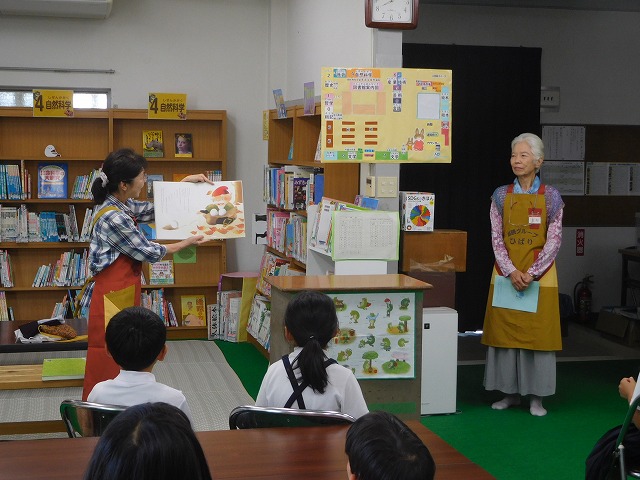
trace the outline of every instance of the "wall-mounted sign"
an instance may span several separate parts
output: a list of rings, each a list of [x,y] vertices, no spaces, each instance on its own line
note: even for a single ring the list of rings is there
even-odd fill
[[[321,162],[416,163],[451,163],[452,101],[452,70],[381,68],[345,68],[323,67],[321,76],[322,138]]]
[[[33,117],[68,117],[70,118],[74,116],[73,103],[73,90],[33,90]]]
[[[187,94],[181,93],[149,93],[148,98],[148,119],[155,119],[186,120],[187,118]]]

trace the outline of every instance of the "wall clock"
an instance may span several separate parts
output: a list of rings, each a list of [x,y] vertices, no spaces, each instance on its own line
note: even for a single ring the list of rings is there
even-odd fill
[[[365,0],[365,25],[370,28],[389,29],[416,29],[418,21],[418,12],[419,0]]]

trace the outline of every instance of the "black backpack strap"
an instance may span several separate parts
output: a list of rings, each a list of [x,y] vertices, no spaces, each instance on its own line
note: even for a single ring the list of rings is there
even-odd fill
[[[304,381],[300,384],[298,384],[289,359],[288,355],[284,355],[282,358],[283,363],[293,390],[292,394],[287,401],[284,406],[284,408],[291,408],[293,402],[297,400],[298,408],[302,409],[306,409],[303,398],[302,397],[302,393],[308,385],[308,383]]]

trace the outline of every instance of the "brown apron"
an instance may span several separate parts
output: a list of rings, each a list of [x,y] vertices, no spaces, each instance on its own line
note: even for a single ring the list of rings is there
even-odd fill
[[[108,354],[105,345],[105,331],[108,321],[105,316],[105,295],[133,286],[135,290],[132,305],[120,305],[121,307],[134,306],[140,306],[141,281],[140,279],[142,266],[141,262],[121,253],[114,262],[95,276],[95,283],[91,299],[88,323],[88,346],[82,399],[86,401],[89,394],[95,385],[102,381],[115,378],[119,374],[120,368]]]
[[[555,261],[539,280],[540,286],[537,311],[532,313],[492,306],[494,284],[496,275],[501,275],[498,266],[494,265],[484,321],[482,343],[489,346],[507,348],[519,348],[531,350],[552,351],[562,349],[560,326],[557,275]],[[543,184],[537,194],[513,194],[511,185],[508,189],[503,208],[503,238],[510,258],[517,270],[525,272],[534,262],[546,242],[547,224],[547,216]],[[539,217],[540,223],[531,222],[531,217]]]

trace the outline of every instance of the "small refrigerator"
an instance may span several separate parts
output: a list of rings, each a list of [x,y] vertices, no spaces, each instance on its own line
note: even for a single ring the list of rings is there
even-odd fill
[[[456,310],[446,307],[423,308],[422,353],[421,403],[421,414],[447,414],[456,412],[457,367],[457,351],[458,315]]]

